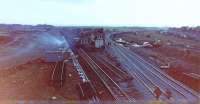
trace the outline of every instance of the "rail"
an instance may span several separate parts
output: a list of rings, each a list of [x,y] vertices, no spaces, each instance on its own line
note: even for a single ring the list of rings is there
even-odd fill
[[[101,80],[105,86],[109,91],[112,96],[113,96],[115,100],[120,101],[127,101],[131,102],[135,101],[134,99],[130,99],[130,97],[123,91],[122,90],[113,79],[106,74],[101,68],[101,67],[98,66],[90,57],[83,49],[79,49],[79,52],[78,52],[85,61],[89,64],[92,69]]]

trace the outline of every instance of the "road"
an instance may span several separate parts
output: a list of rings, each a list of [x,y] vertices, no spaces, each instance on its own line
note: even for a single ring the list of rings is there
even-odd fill
[[[179,101],[187,100],[188,101],[195,101],[199,100],[199,94],[187,87],[181,83],[175,80],[163,72],[158,68],[154,66],[135,53],[124,47],[120,45],[119,45],[110,39],[110,35],[109,34],[107,38],[107,42],[111,42],[112,44],[113,45],[109,46],[108,51],[115,55],[118,59],[124,68],[130,73],[138,79],[145,87],[149,92],[148,94],[151,94],[153,97],[154,95],[153,91],[157,85],[161,90],[163,92],[167,89],[169,89],[172,93],[172,100]],[[160,99],[165,100],[166,98],[163,94]]]

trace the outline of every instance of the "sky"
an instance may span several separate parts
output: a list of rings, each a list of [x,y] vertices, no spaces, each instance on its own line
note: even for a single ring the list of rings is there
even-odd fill
[[[54,25],[71,26],[69,25],[76,26],[147,26],[149,27],[154,26],[158,27],[173,26],[179,27],[180,26],[200,26],[200,0],[0,0],[0,23],[13,24],[30,24],[34,25],[39,24],[49,24]]]

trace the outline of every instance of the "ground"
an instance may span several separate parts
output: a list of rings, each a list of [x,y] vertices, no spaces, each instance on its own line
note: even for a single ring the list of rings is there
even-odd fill
[[[55,96],[57,100],[79,100],[78,93],[75,88],[76,84],[80,82],[79,81],[77,74],[71,65],[69,64],[68,63],[66,71],[67,77],[64,86],[61,88],[54,88],[51,84],[51,79],[50,77],[52,73],[52,69],[49,64],[41,64],[37,62],[33,61],[32,63],[25,64],[15,68],[16,69],[5,70],[1,70],[0,77],[0,83],[1,87],[0,88],[0,99],[3,100],[37,100],[35,101],[42,100],[52,100],[52,96],[53,98]],[[73,76],[69,77],[68,75],[70,74]]]
[[[54,49],[53,46],[57,47],[60,42],[57,36],[63,35],[69,35],[65,37],[71,37],[68,39],[71,43],[73,35],[73,30],[62,30],[50,27],[46,29],[45,25],[43,29],[41,25],[41,27],[35,30],[31,26],[27,31],[26,29],[16,30],[8,29],[4,31],[0,30],[0,34],[6,35],[8,39],[5,39],[5,37],[0,38],[0,86],[0,104],[8,104],[1,101],[12,100],[30,100],[39,101],[37,100],[46,101],[59,100],[76,101],[80,100],[76,87],[77,84],[81,82],[78,74],[74,68],[72,62],[67,63],[66,68],[66,79],[62,88],[57,88],[52,85],[51,77],[52,73],[52,64],[48,63],[40,62],[42,61],[37,59],[42,57],[45,49]],[[137,53],[150,62],[159,67],[163,65],[170,63],[170,68],[166,69],[161,69],[176,79],[184,83],[189,86],[195,90],[200,92],[199,79],[195,79],[194,76],[187,76],[193,73],[197,75],[200,74],[200,42],[192,39],[182,38],[170,35],[162,35],[158,32],[154,31],[143,31],[136,34],[131,32],[125,32],[125,34],[119,34],[114,38],[121,38],[132,44],[132,43],[143,44],[143,42],[157,43],[154,48],[140,48],[132,47],[128,46],[128,48]],[[120,68],[120,65],[114,57],[105,52],[100,54],[104,55],[117,66]],[[74,34],[79,34],[76,31]]]
[[[64,85],[60,88],[55,88],[52,84],[51,77],[53,70],[51,66],[53,64],[41,62],[40,58],[43,58],[44,49],[49,48],[58,47],[59,39],[59,31],[53,31],[44,32],[40,30],[34,31],[27,31],[23,29],[22,30],[8,29],[1,29],[0,32],[1,36],[7,36],[8,38],[12,38],[12,41],[5,40],[7,41],[5,43],[2,39],[5,37],[0,38],[0,76],[0,104],[8,104],[3,101],[29,100],[30,101],[52,101],[53,99],[57,101],[64,100],[70,101],[79,100],[79,95],[76,89],[76,85],[80,82],[79,76],[76,71],[71,61],[68,63],[66,65],[65,73],[67,78],[65,78]]]

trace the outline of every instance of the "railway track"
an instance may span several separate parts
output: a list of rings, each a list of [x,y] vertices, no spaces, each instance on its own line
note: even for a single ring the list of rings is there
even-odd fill
[[[51,77],[51,81],[52,81],[54,86],[57,87],[61,88],[63,86],[65,75],[64,77],[65,73],[64,75],[65,71],[65,61],[58,61],[60,62],[56,62],[54,67],[53,70]]]
[[[110,61],[109,60],[106,56],[102,55],[96,55],[96,54],[91,56],[94,61],[97,62],[98,65],[101,66],[102,69],[117,83],[124,92],[126,92],[126,93],[130,98],[135,100],[138,99],[136,100],[141,100],[142,97],[140,92],[137,92],[139,91],[135,89],[135,85],[134,85],[135,83],[134,82],[136,81],[132,80],[136,77],[130,75],[130,73],[128,73],[124,70],[119,68],[116,66]]]
[[[149,83],[144,80],[141,79],[143,78],[139,78],[142,76],[140,76],[135,73],[130,73],[130,72],[129,70],[127,75],[127,70],[125,69],[124,68],[123,71],[122,70],[121,68],[120,70],[117,66],[113,65],[115,64],[110,61],[108,60],[110,59],[108,59],[104,56],[101,55],[100,58],[105,59],[103,61],[113,66],[113,67],[118,69],[118,71],[122,72],[125,74],[127,79],[129,77],[130,79],[130,76],[132,80],[132,78],[137,79],[134,81],[139,82],[147,88],[147,91],[142,91],[145,92],[145,95],[148,95],[147,92],[151,92],[149,93],[153,96],[155,96],[152,89],[146,84]],[[127,65],[127,67],[130,67],[130,65]],[[150,79],[146,79],[147,81]],[[152,84],[154,84],[153,82]],[[135,94],[137,94],[136,92]]]
[[[200,96],[198,93],[191,89],[187,87],[181,83],[177,81],[168,75],[163,72],[159,69],[148,62],[140,57],[140,56],[132,52],[131,53],[132,55],[138,57],[140,61],[144,62],[145,63],[150,67],[154,69],[154,71],[160,73],[158,74],[163,75],[163,77],[167,78],[167,79],[172,81],[174,83],[180,87],[184,88],[184,89],[193,95],[197,97],[198,96]]]
[[[133,75],[131,76],[135,76],[137,80],[138,80],[147,88],[151,95],[155,96],[153,89],[156,85],[154,82],[152,82],[148,76],[144,75],[144,73],[140,73],[142,72],[135,70],[137,71],[134,70],[134,73],[130,73]],[[129,72],[132,72],[130,71],[134,69],[136,69],[127,64],[124,65],[127,66]],[[116,49],[115,51],[120,53],[121,56],[128,58],[127,56],[122,53],[118,50]]]
[[[165,88],[161,87],[161,85],[164,86],[166,86],[162,84],[162,82],[157,83],[153,80],[157,80],[155,79],[151,79],[156,77],[152,76],[154,77],[150,77],[149,75],[151,72],[148,72],[149,74],[147,74],[143,71],[139,69],[141,68],[137,66],[138,65],[133,64],[135,70],[134,70],[140,78],[141,79],[147,84],[152,93],[153,93],[154,88],[157,86],[159,86],[162,92],[166,91],[165,90]],[[125,54],[122,52],[121,51],[122,55],[124,55],[129,62],[135,62],[129,59],[130,57],[130,55],[129,54]],[[179,91],[176,92],[180,93],[182,95]],[[183,97],[185,98],[184,94]]]
[[[130,102],[134,102],[135,100],[130,98],[118,85],[104,70],[95,63],[95,61],[93,61],[93,60],[83,49],[79,49],[78,52],[81,57],[86,61],[95,73],[100,79],[106,88],[107,88],[109,92],[113,97],[116,101],[123,101]]]
[[[90,81],[86,82],[83,82],[78,84],[77,87],[79,91],[81,101],[82,100],[89,100],[87,101],[98,103],[100,100],[98,96],[97,97],[97,93],[94,87]]]
[[[107,90],[101,80],[92,69],[88,63],[79,55],[80,56],[79,59],[80,63],[83,68],[83,69],[88,77],[90,81],[91,85],[95,90],[97,94],[97,97],[102,101],[110,101],[114,100],[111,94],[107,92],[109,92],[108,88]]]
[[[156,86],[160,86],[163,92],[165,88],[167,88],[172,90],[177,93],[176,95],[177,99],[183,99],[190,100],[196,98],[198,99],[198,95],[195,94],[189,90],[184,88],[179,84],[173,82],[175,81],[168,77],[164,74],[157,70],[159,69],[156,69],[156,71],[154,66],[153,68],[153,66],[146,62],[140,58],[138,60],[138,56],[133,55],[133,53],[132,53],[128,50],[119,46],[118,51],[121,51],[121,54],[130,62],[132,62],[138,65],[134,65],[137,70],[135,70],[137,74],[138,73],[140,74],[138,75],[143,75],[147,79],[151,79],[151,81],[149,80],[150,83],[152,83],[147,85],[151,88],[153,87],[152,85]],[[135,60],[130,60],[135,58],[137,57],[137,59]],[[144,70],[139,70],[142,68]],[[144,77],[139,77],[142,78]],[[143,81],[145,80],[144,78]],[[159,81],[159,85],[158,83]]]
[[[114,76],[118,77],[122,81],[132,80],[134,78],[131,76],[123,70],[119,68],[116,66],[106,58],[105,57],[105,56],[100,55],[102,56],[97,55],[92,57],[94,57],[94,59],[95,59],[99,62],[97,63],[101,63],[104,67],[105,65],[105,69],[109,69],[105,71],[109,71],[107,72],[115,75]]]
[[[82,96],[83,100],[85,100],[91,103],[100,104],[99,102],[100,102],[99,98],[97,97],[97,93],[93,86],[88,78],[86,80],[81,82],[82,83],[79,83],[77,87],[79,87],[81,96]],[[51,76],[51,79],[53,86],[57,88],[57,87],[60,88],[63,86],[65,78],[65,67],[66,67],[65,65],[66,61],[64,60],[62,61],[60,61],[53,64],[51,64],[51,68],[53,69]]]

